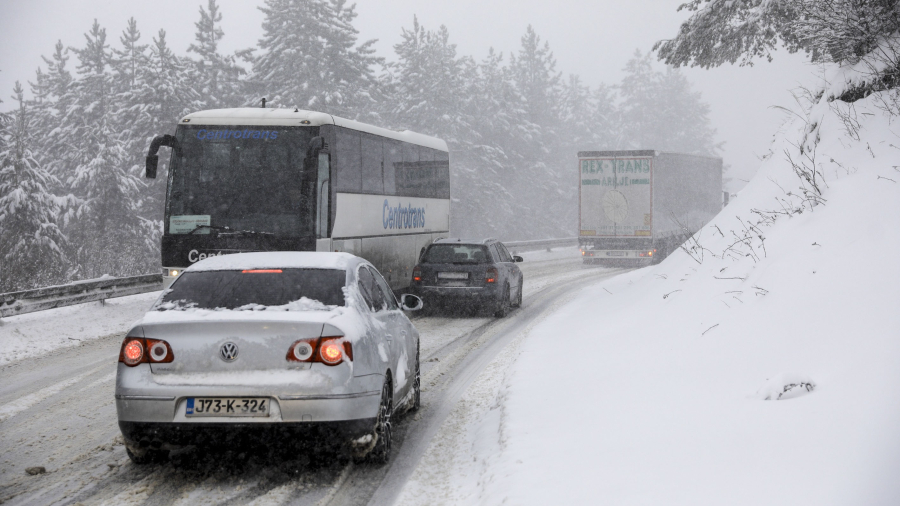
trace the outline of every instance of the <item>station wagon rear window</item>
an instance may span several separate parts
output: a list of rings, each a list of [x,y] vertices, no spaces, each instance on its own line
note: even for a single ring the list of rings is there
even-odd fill
[[[262,310],[268,308],[286,310],[302,310],[329,309],[321,306],[341,306],[345,304],[343,289],[346,278],[345,270],[327,269],[257,269],[244,271],[234,270],[186,272],[177,278],[155,309],[162,310],[195,308],[200,309],[239,309]]]
[[[423,263],[488,263],[492,262],[491,256],[486,247],[482,245],[450,244],[432,244],[426,252],[423,258]]]

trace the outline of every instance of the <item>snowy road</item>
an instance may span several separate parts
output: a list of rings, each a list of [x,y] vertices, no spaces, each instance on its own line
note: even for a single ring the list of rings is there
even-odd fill
[[[532,322],[545,315],[559,298],[576,287],[613,276],[622,271],[583,267],[576,248],[562,250],[524,254],[525,291],[523,307],[504,319],[469,317],[425,317],[414,320],[421,334],[423,408],[413,417],[406,417],[397,424],[393,458],[390,466],[377,467],[336,462],[312,463],[306,456],[244,449],[226,453],[183,452],[164,465],[140,467],[130,464],[120,440],[113,401],[115,362],[125,327],[120,331],[32,358],[14,361],[0,369],[0,502],[8,504],[286,504],[392,504],[441,425],[467,388],[498,352]],[[48,473],[31,476],[24,471],[31,466],[44,466]],[[6,331],[18,323],[7,321]],[[28,332],[24,324],[15,331]]]

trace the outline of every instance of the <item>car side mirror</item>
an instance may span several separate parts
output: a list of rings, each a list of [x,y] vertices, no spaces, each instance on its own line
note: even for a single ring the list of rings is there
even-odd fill
[[[421,298],[417,296],[410,294],[404,294],[400,296],[401,309],[408,311],[416,311],[421,310],[424,304]]]
[[[514,263],[515,262],[522,262],[524,261],[523,257],[519,256],[513,256]]]

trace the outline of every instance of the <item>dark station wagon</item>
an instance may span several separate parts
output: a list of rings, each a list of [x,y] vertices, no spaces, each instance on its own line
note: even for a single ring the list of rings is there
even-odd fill
[[[523,275],[516,263],[524,260],[520,256],[511,256],[503,244],[495,239],[487,239],[476,241],[464,241],[460,239],[439,239],[425,249],[413,271],[411,291],[423,299],[426,307],[432,310],[439,307],[460,308],[472,308],[493,313],[499,317],[505,316],[511,308],[521,306]]]

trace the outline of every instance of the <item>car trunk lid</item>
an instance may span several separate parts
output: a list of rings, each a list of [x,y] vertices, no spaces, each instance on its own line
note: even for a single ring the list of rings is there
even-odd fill
[[[290,346],[299,339],[321,337],[323,328],[323,323],[307,322],[261,321],[238,321],[157,323],[143,326],[145,338],[165,340],[171,347],[175,359],[171,363],[151,363],[152,374],[173,374],[267,371],[309,368],[309,363],[288,362],[286,358]]]

